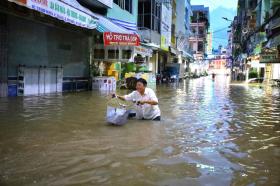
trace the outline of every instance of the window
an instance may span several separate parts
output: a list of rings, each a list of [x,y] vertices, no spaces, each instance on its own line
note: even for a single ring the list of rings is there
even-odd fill
[[[108,59],[119,59],[119,50],[108,50]]]
[[[198,51],[200,52],[204,52],[204,49],[203,42],[198,42]]]
[[[123,50],[122,53],[122,59],[130,59],[131,55],[132,51],[131,53],[131,50]]]
[[[97,59],[104,59],[105,55],[104,49],[94,49],[94,58]]]
[[[94,35],[93,38],[93,42],[96,44],[103,44],[103,38],[102,34],[96,34],[98,35]]]
[[[196,34],[196,27],[191,27],[193,35],[194,34]]]
[[[198,33],[200,37],[204,37],[204,28],[203,27],[199,27],[199,33]]]
[[[131,13],[132,15],[132,6],[133,8],[132,3],[133,0],[114,0],[113,2],[119,6],[121,8]]]
[[[160,19],[161,9],[161,5],[158,1],[152,0],[148,1],[143,1],[139,2],[138,7],[138,25],[139,29],[143,29],[147,28],[158,32],[159,34],[160,30],[160,23],[161,25]]]

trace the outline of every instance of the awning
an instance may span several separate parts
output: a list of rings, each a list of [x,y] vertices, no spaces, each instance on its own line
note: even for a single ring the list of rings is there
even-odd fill
[[[94,13],[88,9],[82,6],[75,0],[46,0],[42,1],[26,0],[8,0],[22,6],[25,6],[36,11],[38,11],[47,15],[51,16],[68,23],[85,28],[92,29],[96,29],[100,32],[110,32],[126,34],[135,34],[136,32],[130,30],[115,23],[110,19],[98,14]]]
[[[71,24],[85,28],[91,29],[95,29],[97,26],[97,22],[98,20],[94,13],[82,6],[75,0],[46,0],[42,1],[26,0],[9,0],[10,2],[14,2],[20,5],[25,6],[29,8],[42,13],[58,19]]]
[[[129,30],[116,24],[109,19],[101,15],[95,14],[95,16],[99,19],[98,21],[97,28],[96,28],[98,31],[103,33],[104,32],[110,32],[121,33],[130,34],[134,34],[135,32]]]
[[[181,54],[180,53],[177,49],[171,46],[169,46],[169,50],[172,54],[177,55]]]
[[[116,19],[110,18],[114,23],[120,26],[132,31],[132,32],[136,32],[137,28],[137,27],[136,23],[133,23],[129,22]]]
[[[272,38],[270,38],[265,47],[269,48],[278,47],[276,46],[280,45],[280,35],[277,36]]]
[[[158,45],[154,43],[141,43],[141,45],[147,46],[153,48],[151,49],[156,50],[160,49],[160,45]]]
[[[192,56],[190,53],[183,51],[183,57],[186,57],[192,60],[194,60],[193,54]]]

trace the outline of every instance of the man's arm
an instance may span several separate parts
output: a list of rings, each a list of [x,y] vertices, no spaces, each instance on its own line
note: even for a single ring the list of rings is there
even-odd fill
[[[133,92],[129,94],[124,96],[116,95],[115,94],[116,98],[120,99],[124,101],[133,101],[134,93],[135,92]]]
[[[139,101],[139,103],[143,105],[144,104],[157,105],[158,105],[158,102],[154,100],[148,100],[146,101]]]
[[[117,98],[122,100],[125,101],[125,99],[126,101],[125,96],[116,95]]]

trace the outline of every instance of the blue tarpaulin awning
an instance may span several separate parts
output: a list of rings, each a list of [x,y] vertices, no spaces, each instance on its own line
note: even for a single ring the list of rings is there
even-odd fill
[[[100,32],[109,32],[122,33],[129,34],[133,34],[136,33],[123,27],[118,25],[117,24],[113,22],[109,19],[101,15],[96,14],[94,15],[98,18],[98,22],[97,27],[96,29]]]

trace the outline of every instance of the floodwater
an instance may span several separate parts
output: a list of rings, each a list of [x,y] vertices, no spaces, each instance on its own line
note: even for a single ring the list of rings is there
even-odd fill
[[[231,185],[280,185],[280,96],[279,89],[253,87],[235,84],[230,84],[226,77],[217,77],[215,81],[208,77],[186,81],[177,86],[173,85],[161,85],[157,89],[163,121],[159,122],[131,120],[125,125],[121,127],[114,127],[106,124],[104,118],[106,107],[106,97],[97,92],[68,93],[61,95],[53,95],[34,97],[0,98],[0,185],[112,185],[116,186],[141,185],[211,185],[220,186]]]

